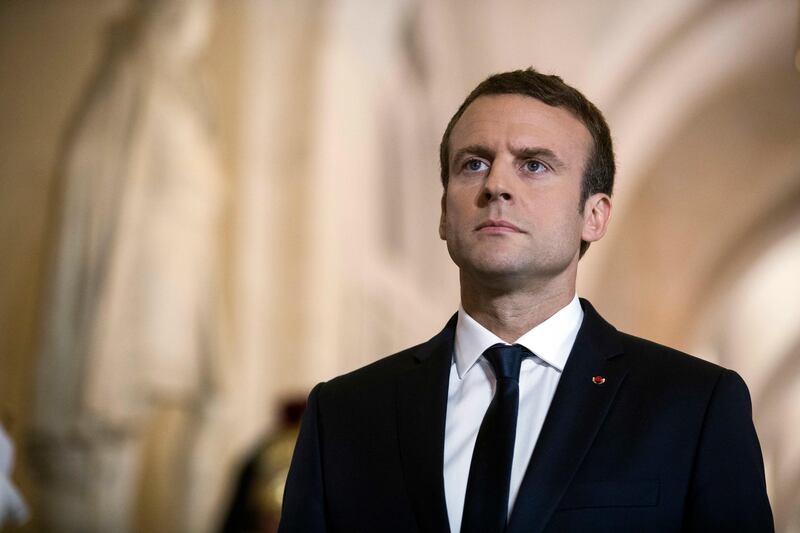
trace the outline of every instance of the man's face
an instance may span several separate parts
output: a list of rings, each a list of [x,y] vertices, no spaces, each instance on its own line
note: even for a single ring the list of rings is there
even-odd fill
[[[593,143],[587,128],[567,110],[547,105],[536,99],[520,95],[491,95],[479,97],[471,103],[453,129],[450,141],[449,182],[443,198],[439,236],[447,242],[449,253],[464,275],[470,275],[489,283],[510,287],[546,281],[577,267],[581,239],[596,240],[586,226],[593,223],[585,208],[579,206],[583,171]]]

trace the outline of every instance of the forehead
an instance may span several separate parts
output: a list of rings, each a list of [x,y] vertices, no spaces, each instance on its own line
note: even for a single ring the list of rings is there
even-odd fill
[[[574,158],[581,163],[585,161],[592,143],[591,136],[584,124],[569,111],[563,108],[548,105],[534,98],[513,93],[512,95],[488,95],[479,97],[469,105],[454,127],[450,139],[451,156],[461,147],[475,145],[485,145],[490,148],[500,149],[506,146],[548,148],[564,158]]]

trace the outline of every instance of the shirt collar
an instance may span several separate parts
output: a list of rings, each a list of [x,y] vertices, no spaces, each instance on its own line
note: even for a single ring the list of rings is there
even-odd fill
[[[546,363],[560,372],[563,370],[583,319],[583,311],[576,295],[568,304],[553,315],[517,339],[514,344],[519,344],[525,347]],[[475,364],[486,349],[497,343],[507,344],[493,333],[476,321],[464,311],[463,307],[459,306],[454,349],[455,361],[459,378],[463,378],[465,373]]]

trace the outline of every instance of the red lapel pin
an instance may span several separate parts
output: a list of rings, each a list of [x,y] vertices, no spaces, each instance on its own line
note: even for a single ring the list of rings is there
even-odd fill
[[[596,385],[602,385],[604,384],[606,380],[603,376],[597,375],[593,377],[592,378],[592,382]]]

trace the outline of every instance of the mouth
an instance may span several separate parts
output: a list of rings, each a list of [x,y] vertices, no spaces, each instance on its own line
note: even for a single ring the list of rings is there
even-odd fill
[[[524,233],[520,228],[509,222],[504,220],[494,220],[490,219],[478,225],[475,229],[475,231],[483,233]]]

